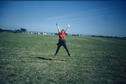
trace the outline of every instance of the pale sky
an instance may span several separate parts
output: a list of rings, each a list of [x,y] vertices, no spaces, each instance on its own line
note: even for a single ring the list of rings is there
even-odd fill
[[[61,25],[60,26],[61,29],[66,28],[67,24],[70,24],[71,26],[70,30],[68,30],[68,33],[82,34],[89,35],[97,35],[122,36],[126,36],[126,2],[118,1],[16,1],[4,2],[0,1],[0,28],[4,28],[15,29],[22,27],[26,28],[28,31],[32,31],[51,32],[57,32],[56,26],[56,22],[57,22]]]

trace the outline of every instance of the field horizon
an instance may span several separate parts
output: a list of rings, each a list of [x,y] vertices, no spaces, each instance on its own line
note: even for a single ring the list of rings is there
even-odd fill
[[[126,51],[126,39],[110,38],[95,37],[73,36],[66,36],[67,45],[69,50],[73,57],[69,57],[63,47],[62,46],[57,55],[58,56],[54,56],[55,51],[57,47],[58,37],[59,36],[41,35],[36,35],[26,34],[14,33],[0,32],[0,84],[125,84],[126,82],[126,54],[125,49]]]

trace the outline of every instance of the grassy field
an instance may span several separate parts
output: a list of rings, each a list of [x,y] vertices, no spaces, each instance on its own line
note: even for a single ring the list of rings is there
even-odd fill
[[[73,57],[69,57],[65,51],[65,50],[62,46],[57,56],[54,56],[55,51],[57,46],[56,45],[56,44],[58,40],[58,36],[50,36],[34,35],[18,34],[2,32],[1,34],[0,32],[0,84],[126,84],[126,40],[122,39],[112,38],[88,37],[77,37],[67,36],[66,39],[68,48]]]

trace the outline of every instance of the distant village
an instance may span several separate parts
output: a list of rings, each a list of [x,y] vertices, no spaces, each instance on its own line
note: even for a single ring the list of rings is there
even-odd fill
[[[42,35],[58,35],[58,33],[46,32],[32,31],[28,31],[24,28],[16,29],[17,30],[4,29],[0,28],[0,32],[9,32],[16,33],[29,34]],[[81,34],[66,34],[69,36],[84,36]]]
[[[8,29],[4,29],[0,28],[0,32],[10,32],[15,33],[28,34],[41,35],[58,35],[58,33],[46,32],[32,31],[27,31],[27,29],[23,28],[18,29],[14,30]],[[85,36],[94,37],[98,37],[111,38],[121,38],[126,39],[126,37],[110,36],[106,36],[98,35],[90,35],[76,34],[68,34],[67,32],[67,36]]]
[[[46,32],[36,32],[34,31],[30,32],[32,31],[28,31],[24,33],[26,34],[30,34],[43,35],[58,35],[58,33]],[[69,34],[67,33],[68,36],[84,36],[81,34]]]

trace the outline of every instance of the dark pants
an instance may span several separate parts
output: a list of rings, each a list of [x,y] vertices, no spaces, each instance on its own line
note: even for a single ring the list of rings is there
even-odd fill
[[[67,48],[66,44],[66,40],[62,39],[59,39],[58,43],[57,44],[57,49],[55,54],[56,56],[61,46],[63,46],[67,52],[67,53],[70,57],[70,54]]]

